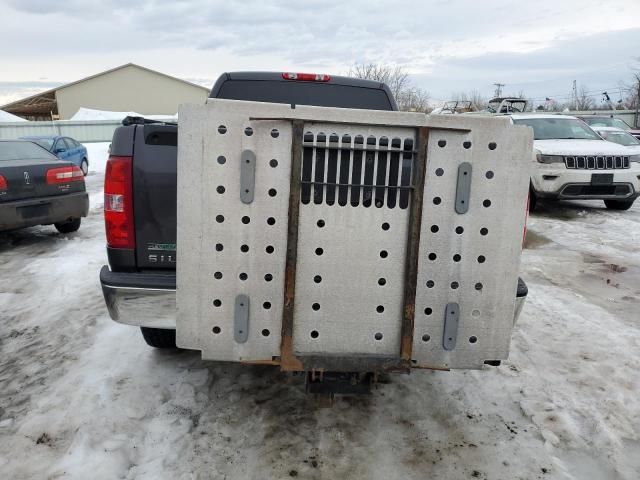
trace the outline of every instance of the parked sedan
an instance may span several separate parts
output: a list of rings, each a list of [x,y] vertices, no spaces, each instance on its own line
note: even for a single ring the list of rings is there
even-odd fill
[[[62,161],[38,145],[29,141],[19,140],[0,140],[0,231],[11,230],[33,226],[53,224],[60,233],[68,233],[77,231],[81,223],[81,217],[87,216],[89,205],[83,174],[79,167],[70,162]]]
[[[623,130],[636,137],[640,137],[640,129],[634,128],[629,125],[624,121],[611,115],[584,115],[578,117],[594,129],[598,127],[614,127]]]
[[[612,127],[605,127],[599,126],[597,127],[592,127],[602,138],[608,141],[627,147],[630,154],[635,155],[640,155],[640,140],[626,131]]]
[[[31,141],[39,145],[62,160],[68,161],[73,163],[80,168],[86,177],[89,167],[87,150],[85,146],[70,137],[56,136],[31,136],[20,138]]]

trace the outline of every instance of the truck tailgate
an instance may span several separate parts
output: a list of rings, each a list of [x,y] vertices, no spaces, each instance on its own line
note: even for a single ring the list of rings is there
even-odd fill
[[[486,360],[506,359],[512,330],[532,144],[531,130],[512,126],[506,118],[451,116],[427,116],[420,114],[277,105],[211,99],[206,106],[182,106],[178,171],[178,212],[177,345],[201,351],[205,359],[279,364],[285,370],[364,371],[406,369],[415,366],[434,368],[480,368]]]

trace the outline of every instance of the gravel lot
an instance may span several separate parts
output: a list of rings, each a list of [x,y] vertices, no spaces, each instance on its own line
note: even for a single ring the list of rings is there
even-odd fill
[[[243,479],[247,478],[374,479],[476,478],[485,479],[639,479],[640,469],[640,201],[628,212],[609,212],[597,201],[543,206],[531,219],[521,271],[530,288],[529,299],[513,335],[511,358],[501,366],[478,371],[414,372],[409,376],[393,375],[368,397],[339,400],[333,408],[323,409],[303,393],[302,378],[283,375],[273,368],[204,363],[194,352],[159,352],[147,347],[136,329],[116,324],[108,318],[98,280],[98,270],[106,262],[102,216],[102,182],[107,144],[89,144],[92,167],[87,179],[92,211],[77,234],[59,235],[53,227],[38,227],[0,235],[0,478]]]

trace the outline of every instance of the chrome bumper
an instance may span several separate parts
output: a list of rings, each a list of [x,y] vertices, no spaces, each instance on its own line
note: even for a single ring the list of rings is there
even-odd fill
[[[100,272],[100,279],[105,302],[111,318],[115,321],[129,325],[144,327],[166,329],[176,329],[176,304],[175,275],[142,274],[136,273],[120,273],[111,272],[105,265]]]

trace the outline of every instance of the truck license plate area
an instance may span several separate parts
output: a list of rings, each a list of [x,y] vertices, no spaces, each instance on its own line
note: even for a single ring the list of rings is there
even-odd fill
[[[614,174],[610,173],[611,174],[592,174],[591,177],[591,184],[594,185],[608,185],[614,182],[613,181]]]
[[[178,149],[177,345],[201,351],[203,359],[280,364],[284,370],[371,371],[410,366],[436,368],[481,368],[485,360],[499,360],[507,357],[512,327],[529,177],[527,167],[533,143],[528,129],[510,126],[506,119],[458,115],[447,117],[395,112],[362,111],[210,99],[207,105],[181,106]],[[455,320],[446,308],[456,304]]]

